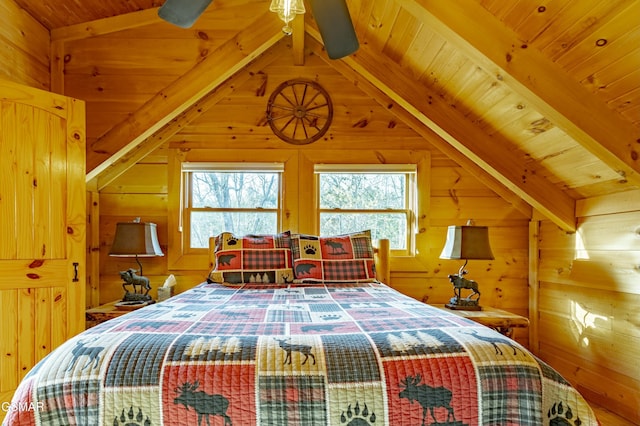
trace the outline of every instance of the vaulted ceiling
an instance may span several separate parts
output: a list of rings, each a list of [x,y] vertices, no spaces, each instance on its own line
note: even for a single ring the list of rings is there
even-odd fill
[[[532,207],[566,230],[575,230],[575,201],[640,188],[640,46],[640,0],[347,0],[361,48],[345,59],[327,62],[336,70],[393,112],[433,145],[465,167],[506,199]],[[115,176],[179,130],[202,103],[215,102],[217,88],[282,40],[281,23],[268,9],[268,0],[215,0],[191,30],[174,28],[158,19],[155,12],[164,0],[59,0],[55,2],[13,0],[52,32],[52,72],[68,73],[68,53],[60,47],[64,42],[139,28],[159,46],[182,42],[190,59],[171,57],[170,78],[148,81],[154,92],[91,142],[92,149],[88,153],[88,177],[93,181]],[[304,67],[305,50],[321,50],[322,39],[310,12],[294,23],[291,60]],[[64,80],[52,81],[52,90],[64,91]],[[201,48],[204,39],[210,46]],[[73,49],[83,49],[80,42]]]

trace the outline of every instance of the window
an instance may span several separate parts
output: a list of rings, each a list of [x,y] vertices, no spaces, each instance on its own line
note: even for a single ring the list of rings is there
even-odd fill
[[[281,190],[282,175],[285,165],[277,163],[183,163],[184,193],[183,228],[187,229],[187,247],[192,249],[207,248],[210,236],[226,231],[239,235],[276,233],[280,222]]]
[[[416,205],[416,165],[315,165],[317,179],[320,235],[335,235],[371,229],[373,239],[388,238],[394,254],[403,255],[413,254],[414,216]]]

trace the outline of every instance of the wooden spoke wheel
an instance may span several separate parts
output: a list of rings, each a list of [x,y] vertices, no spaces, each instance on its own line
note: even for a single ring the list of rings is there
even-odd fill
[[[332,120],[333,110],[332,102],[326,90],[315,81],[300,79],[286,81],[279,85],[270,96],[267,107],[267,120],[274,134],[285,142],[298,145],[309,144],[318,140],[326,133],[330,126]]]

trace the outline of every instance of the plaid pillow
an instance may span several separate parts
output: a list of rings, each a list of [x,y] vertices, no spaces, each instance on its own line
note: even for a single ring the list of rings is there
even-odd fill
[[[299,234],[291,235],[291,245],[295,278],[306,282],[335,282],[358,281],[370,282],[375,280],[374,257],[370,230],[356,233],[323,237]]]
[[[291,232],[287,231],[282,233],[273,235],[253,235],[237,236],[229,232],[224,232],[215,237],[215,266],[208,276],[211,281],[235,284],[242,283],[288,283],[293,281],[294,277],[291,258]]]

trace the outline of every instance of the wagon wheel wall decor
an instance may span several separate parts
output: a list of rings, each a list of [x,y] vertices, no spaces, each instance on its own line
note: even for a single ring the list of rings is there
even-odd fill
[[[267,107],[267,120],[274,134],[287,143],[298,145],[309,144],[318,140],[326,133],[330,126],[333,114],[333,106],[329,95],[325,89],[314,81],[302,79],[296,79],[283,82],[278,86],[270,96]]]

